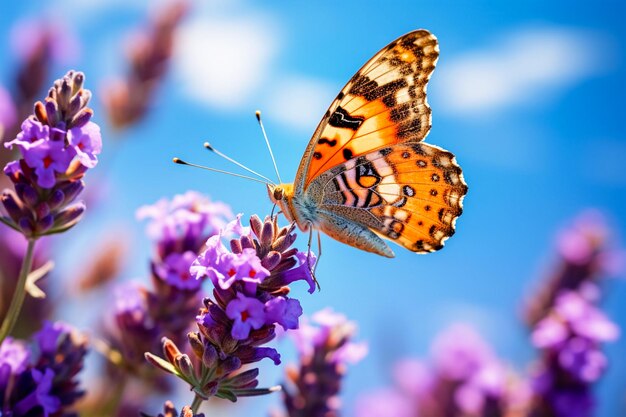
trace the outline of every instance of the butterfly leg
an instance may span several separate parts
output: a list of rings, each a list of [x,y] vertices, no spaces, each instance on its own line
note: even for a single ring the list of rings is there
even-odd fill
[[[321,234],[319,230],[317,230],[317,236],[318,250],[316,263],[314,267],[314,272],[315,272],[319,264],[319,261],[321,257],[322,253],[321,238]]]
[[[306,257],[307,266],[316,285],[319,292],[321,289],[321,287],[315,275],[315,270],[317,266],[317,262],[315,266],[316,267],[312,267],[310,262],[311,256],[311,248],[313,231],[313,227],[309,227],[309,235],[307,248],[307,259]],[[319,238],[319,231],[318,233],[318,240]]]

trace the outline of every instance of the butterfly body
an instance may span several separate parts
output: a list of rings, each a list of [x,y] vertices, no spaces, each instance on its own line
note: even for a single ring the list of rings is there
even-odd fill
[[[384,239],[393,241],[414,252],[425,253],[441,249],[444,241],[454,233],[456,218],[462,213],[462,200],[468,189],[453,153],[423,142],[431,127],[431,111],[426,100],[426,86],[439,55],[437,39],[427,31],[419,30],[405,35],[385,47],[363,66],[341,91],[324,116],[305,151],[293,184],[268,185],[268,193],[271,200],[278,205],[288,220],[294,221],[303,232],[313,228],[354,247],[388,257],[395,256]]]

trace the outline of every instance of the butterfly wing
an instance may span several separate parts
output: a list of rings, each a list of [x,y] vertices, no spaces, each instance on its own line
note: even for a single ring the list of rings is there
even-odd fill
[[[321,220],[318,226],[321,230],[336,239],[368,251],[378,253],[384,256],[394,256],[381,239],[372,239],[371,233],[393,241],[412,251],[420,253],[432,252],[443,247],[444,241],[454,234],[456,220],[462,212],[462,202],[467,190],[460,167],[456,163],[454,155],[438,147],[424,143],[399,143],[348,160],[317,177],[311,184],[312,190],[321,197],[319,211]]]
[[[326,113],[308,145],[298,170],[294,184],[296,193],[303,192],[313,179],[331,168],[344,163],[356,155],[362,155],[383,147],[402,142],[419,142],[425,138],[431,126],[431,110],[426,101],[426,86],[439,55],[437,39],[426,30],[417,30],[399,38],[380,51],[362,67],[341,91]]]

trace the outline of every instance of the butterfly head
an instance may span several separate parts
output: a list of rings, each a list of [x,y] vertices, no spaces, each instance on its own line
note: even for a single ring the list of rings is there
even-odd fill
[[[293,195],[293,184],[284,184],[267,184],[268,195],[270,199],[274,204],[278,205],[283,213],[289,221],[293,220],[291,208],[290,199]]]

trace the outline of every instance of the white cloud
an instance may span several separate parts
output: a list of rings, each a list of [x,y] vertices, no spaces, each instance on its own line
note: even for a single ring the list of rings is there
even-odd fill
[[[522,103],[539,103],[550,99],[550,96],[571,87],[585,79],[604,72],[607,68],[608,48],[606,40],[599,35],[588,31],[550,27],[536,27],[522,29],[504,36],[502,40],[490,47],[474,51],[450,60],[442,59],[439,74],[433,78],[437,85],[432,90],[442,102],[442,109],[454,113],[473,115],[480,113],[485,113]]]
[[[246,105],[265,81],[270,70],[270,65],[278,47],[278,37],[271,28],[272,24],[260,17],[210,16],[201,15],[185,23],[178,35],[173,62],[176,75],[186,93],[191,97],[214,108],[234,109]]]
[[[293,76],[273,82],[273,87],[269,94],[264,112],[268,117],[276,120],[287,126],[312,133],[324,114],[338,90],[333,88],[327,83],[318,80],[297,76]]]

